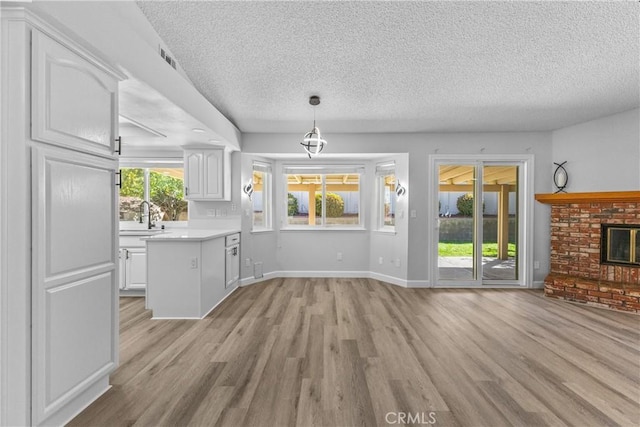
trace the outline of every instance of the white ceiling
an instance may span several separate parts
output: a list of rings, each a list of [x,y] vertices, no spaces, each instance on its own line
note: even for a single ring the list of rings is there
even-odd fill
[[[200,92],[243,132],[308,132],[313,118],[313,108],[308,103],[309,95],[320,94],[322,102],[315,110],[322,133],[349,132],[420,132],[552,130],[638,107],[640,95],[640,5],[637,1],[615,2],[399,2],[346,1],[342,2],[154,1],[137,3]]]

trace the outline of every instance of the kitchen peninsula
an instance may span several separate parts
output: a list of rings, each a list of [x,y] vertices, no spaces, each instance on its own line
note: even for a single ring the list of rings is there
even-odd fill
[[[164,318],[201,319],[238,287],[236,282],[228,285],[227,275],[235,273],[229,272],[226,247],[229,240],[239,242],[239,230],[202,230],[186,229],[173,231],[152,236],[146,238],[147,254],[147,308],[152,309],[154,319]],[[238,245],[232,255],[239,259]],[[232,267],[239,268],[237,261]]]

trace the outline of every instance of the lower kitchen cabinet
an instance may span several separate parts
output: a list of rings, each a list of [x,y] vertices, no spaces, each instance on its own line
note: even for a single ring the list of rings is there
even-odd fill
[[[149,237],[146,239],[148,260],[148,279],[146,293],[147,307],[153,311],[153,318],[178,318],[201,319],[238,287],[236,269],[239,273],[239,235],[237,230],[190,230]],[[227,287],[226,272],[228,266],[234,277]],[[236,236],[227,243],[225,236]],[[229,248],[231,252],[231,258],[227,259]]]
[[[147,281],[147,255],[146,248],[142,247],[131,247],[127,248],[120,248],[120,290],[145,290]]]

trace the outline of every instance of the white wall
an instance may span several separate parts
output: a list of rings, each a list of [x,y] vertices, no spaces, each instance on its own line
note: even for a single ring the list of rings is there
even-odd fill
[[[416,210],[416,218],[411,218],[407,214],[408,230],[407,235],[406,280],[427,284],[430,268],[427,251],[431,230],[428,226],[428,191],[431,174],[428,167],[428,154],[531,154],[535,155],[534,190],[537,194],[551,192],[551,134],[547,132],[528,132],[524,133],[463,133],[441,134],[325,134],[329,144],[326,151],[333,154],[382,153],[408,153],[407,212]],[[243,134],[242,152],[263,155],[270,153],[300,153],[299,134]],[[534,207],[534,260],[540,261],[540,269],[534,271],[534,282],[543,280],[549,269],[549,211],[547,206],[536,203]],[[337,234],[336,238],[344,240],[348,248],[352,240],[345,234]],[[370,253],[370,267],[374,269],[378,258]],[[316,237],[313,232],[307,232],[306,242],[315,241]],[[283,237],[281,244],[292,243],[292,237]],[[293,246],[300,250],[303,240]],[[320,237],[318,242],[324,242],[325,238]]]
[[[640,108],[560,129],[552,132],[552,162],[560,163],[567,161],[566,168],[569,178],[566,192],[617,191],[636,190],[640,189]],[[545,173],[552,174],[554,165]]]

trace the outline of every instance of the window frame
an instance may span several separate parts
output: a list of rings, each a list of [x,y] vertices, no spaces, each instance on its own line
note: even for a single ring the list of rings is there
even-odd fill
[[[394,225],[389,225],[385,224],[385,185],[384,181],[386,176],[393,175],[396,182],[397,182],[396,167],[395,161],[378,163],[375,170],[376,184],[376,221],[376,231],[387,233],[396,233],[396,219],[394,215]],[[391,191],[390,193],[393,200],[391,203],[397,208],[397,203],[398,199],[395,191]]]
[[[292,165],[283,165],[281,172],[283,181],[282,186],[283,192],[282,203],[283,211],[280,230],[285,231],[366,231],[365,210],[362,202],[363,196],[364,183],[366,175],[366,170],[365,165],[358,164],[309,165],[290,164]],[[322,213],[315,213],[321,220],[320,225],[292,225],[288,223],[288,195],[289,193],[287,176],[296,174],[317,175],[321,175],[321,191],[315,194],[322,194]],[[347,174],[358,175],[358,224],[349,225],[329,224],[326,223],[326,175]]]
[[[119,164],[119,168],[139,168],[145,170],[144,174],[145,178],[144,189],[144,195],[143,200],[149,202],[151,192],[149,186],[149,169],[160,168],[182,168],[184,173],[184,159],[181,157],[169,158],[145,159],[120,159]],[[188,227],[188,220],[183,221],[158,221],[166,226],[169,225],[173,227]],[[132,220],[120,220],[121,227],[124,225],[138,224],[140,221]],[[189,211],[189,207],[187,207],[187,216]],[[120,196],[118,190],[118,201]]]
[[[251,233],[269,232],[274,230],[273,221],[273,215],[274,211],[273,206],[273,168],[271,164],[262,162],[254,161],[252,164],[252,170],[251,174],[253,186],[253,173],[257,171],[263,173],[263,186],[262,193],[263,215],[263,220],[264,226],[255,227],[255,214],[253,200],[251,200]]]

